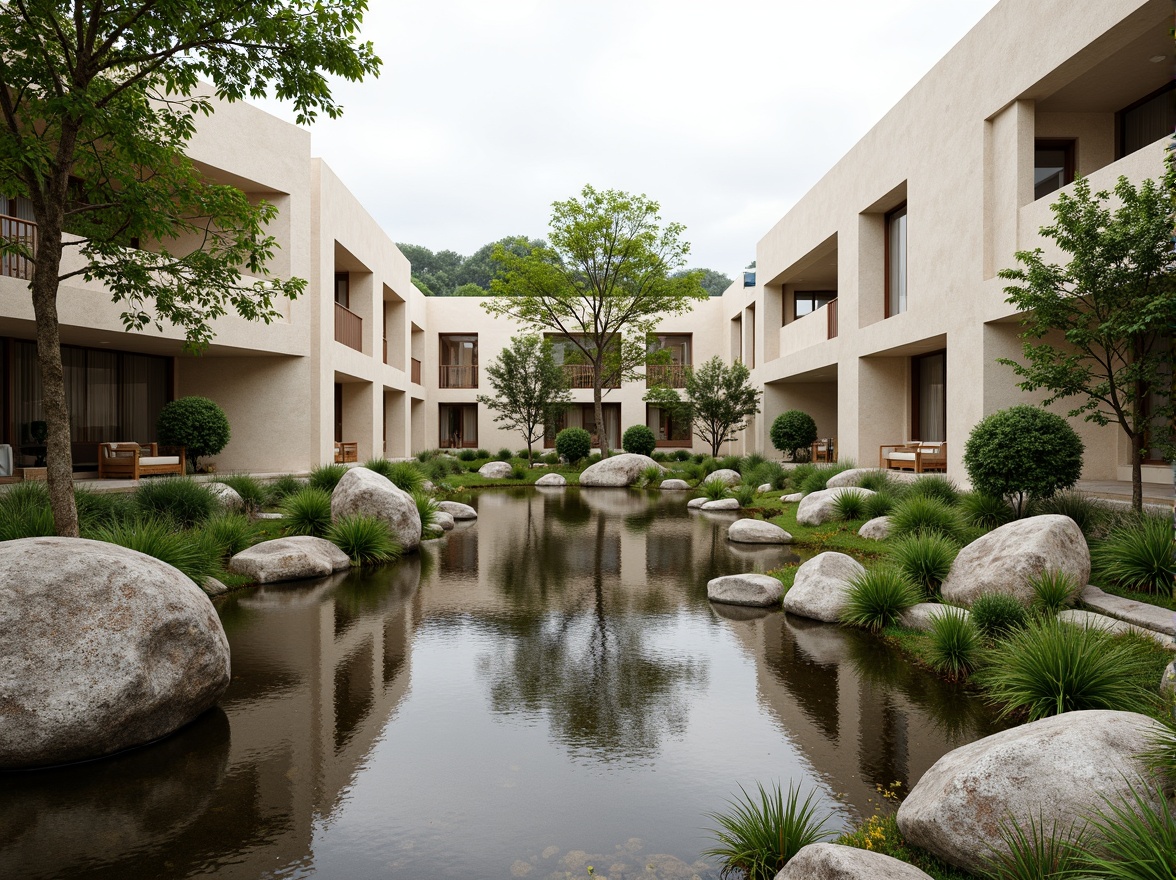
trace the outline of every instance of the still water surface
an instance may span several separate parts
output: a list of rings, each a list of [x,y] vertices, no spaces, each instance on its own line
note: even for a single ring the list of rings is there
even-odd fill
[[[88,765],[0,778],[0,878],[51,878],[528,878],[609,877],[715,878],[718,867],[702,858],[715,812],[743,785],[794,780],[814,788],[838,828],[871,811],[876,785],[910,784],[945,751],[997,729],[978,700],[899,661],[867,635],[769,613],[709,604],[705,582],[720,574],[773,568],[796,558],[786,548],[740,549],[724,540],[728,518],[686,511],[684,494],[571,489],[485,491],[471,501],[481,516],[394,568],[258,589],[233,596],[218,607],[232,647],[233,680],[219,707],[163,743]]]

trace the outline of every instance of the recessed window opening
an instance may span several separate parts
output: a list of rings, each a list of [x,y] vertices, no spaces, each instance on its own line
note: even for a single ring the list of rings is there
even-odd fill
[[[886,265],[885,270],[886,276],[887,318],[907,311],[907,207],[905,203],[886,215]]]
[[[1074,181],[1074,140],[1037,140],[1035,144],[1034,163],[1034,200],[1039,199]]]
[[[1119,112],[1118,151],[1117,158],[1121,158],[1163,138],[1171,136],[1176,125],[1176,97],[1173,93],[1176,88],[1175,80]]]
[[[837,292],[830,290],[816,290],[812,291],[795,291],[795,317],[798,318],[811,313],[825,306],[831,301],[837,297]]]

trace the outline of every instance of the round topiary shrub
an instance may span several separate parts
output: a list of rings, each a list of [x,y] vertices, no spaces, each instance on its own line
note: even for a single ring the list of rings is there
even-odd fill
[[[632,426],[625,431],[622,438],[622,447],[624,452],[649,456],[653,453],[656,447],[656,439],[651,429],[641,423]]]
[[[583,428],[566,428],[558,433],[556,439],[556,450],[560,456],[573,465],[588,455],[591,448],[591,435]]]
[[[981,420],[973,429],[965,446],[964,463],[976,491],[984,494],[1008,498],[1020,514],[1024,512],[1026,500],[1050,497],[1059,490],[1072,487],[1080,477],[1084,447],[1077,433],[1064,418],[1034,406],[1022,405],[993,413]]]
[[[770,438],[775,448],[783,452],[787,452],[793,460],[808,460],[804,454],[817,439],[817,427],[812,417],[802,411],[796,410],[789,410],[777,416],[770,429]]]
[[[210,399],[197,396],[190,396],[177,399],[165,405],[160,412],[156,425],[159,441],[162,445],[183,446],[192,470],[196,470],[197,460],[202,456],[217,455],[228,444],[231,434],[229,422],[222,408]]]

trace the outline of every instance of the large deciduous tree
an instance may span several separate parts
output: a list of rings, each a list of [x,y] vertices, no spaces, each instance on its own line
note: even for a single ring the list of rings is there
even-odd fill
[[[1170,158],[1162,181],[1145,180],[1137,187],[1121,176],[1112,194],[1104,190],[1092,195],[1088,181],[1080,179],[1051,206],[1055,223],[1040,230],[1069,257],[1064,266],[1045,261],[1041,249],[1016,252],[1020,267],[1003,270],[1000,277],[1017,283],[1004,288],[1008,301],[1022,311],[1023,363],[1002,358],[1021,377],[1020,388],[1049,392],[1044,405],[1074,397],[1077,402],[1068,414],[1101,425],[1117,423],[1131,443],[1132,503],[1138,511],[1142,505],[1141,466],[1146,443],[1172,454],[1173,401],[1172,396],[1173,341],[1176,334],[1176,257],[1172,236],[1176,221],[1176,171]],[[1052,341],[1051,334],[1060,334],[1062,340]]]
[[[744,363],[737,361],[728,367],[719,356],[715,356],[701,366],[687,371],[685,382],[685,399],[681,397],[675,389],[657,384],[646,393],[645,400],[671,411],[675,417],[689,422],[697,436],[711,447],[711,455],[717,457],[722,443],[736,439],[738,432],[745,429],[747,419],[759,412],[759,400],[761,393],[750,383],[750,371]]]
[[[494,421],[504,422],[507,428],[519,431],[527,442],[528,466],[533,466],[532,445],[543,435],[544,425],[553,422],[566,408],[571,398],[565,373],[554,361],[551,344],[536,333],[516,337],[485,370],[496,396],[478,395],[477,400],[497,412]]]
[[[213,320],[232,311],[247,319],[269,321],[278,316],[275,300],[302,292],[305,280],[274,278],[264,268],[277,245],[265,230],[277,210],[264,202],[253,204],[238,188],[210,183],[184,154],[198,117],[213,112],[213,97],[231,101],[272,93],[293,103],[299,123],[311,122],[320,112],[336,118],[342,110],[331,95],[327,74],[355,80],[377,72],[379,64],[370,44],[356,42],[367,0],[140,0],[115,3],[108,0],[15,0],[0,5],[0,191],[31,201],[37,237],[13,233],[0,242],[0,251],[32,261],[30,288],[35,317],[45,420],[48,425],[48,481],[56,531],[61,535],[77,536],[78,524],[72,489],[70,424],[61,359],[57,304],[59,283],[74,276],[103,284],[114,300],[124,305],[123,322],[127,330],[168,323],[183,329],[190,350],[208,345]]]
[[[661,225],[660,206],[644,196],[586,186],[578,198],[554,203],[548,245],[535,246],[526,251],[499,246],[493,254],[503,269],[491,284],[497,296],[481,304],[488,312],[566,337],[592,369],[595,420],[603,455],[609,454],[602,409],[603,388],[637,377],[637,370],[647,362],[647,337],[664,317],[689,311],[696,300],[707,298],[696,272],[674,277],[674,271],[682,267],[690,245],[680,239],[685,227],[676,223]]]

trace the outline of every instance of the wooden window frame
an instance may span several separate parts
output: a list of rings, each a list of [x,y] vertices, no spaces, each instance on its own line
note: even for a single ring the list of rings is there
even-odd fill
[[[908,202],[905,200],[884,214],[884,282],[885,318],[890,318],[903,312],[891,312],[891,273],[890,269],[891,235],[891,222],[901,211],[904,216],[909,216],[908,207]],[[909,306],[909,253],[907,262],[908,276],[904,281]],[[909,219],[906,245],[909,251]]]
[[[1073,182],[1076,174],[1077,139],[1073,138],[1043,138],[1034,140],[1034,155],[1040,150],[1056,150],[1063,151],[1065,155],[1063,170],[1063,187]],[[1033,164],[1036,172],[1036,158]],[[1036,202],[1037,197],[1035,191],[1034,196]],[[1041,198],[1047,197],[1044,194]]]
[[[944,385],[945,417],[946,421],[946,404],[948,399],[947,378],[947,350],[944,348],[911,356],[911,382],[910,393],[911,411],[910,426],[911,430],[910,439],[922,441],[920,419],[919,392],[921,379],[920,368],[922,361],[930,357],[942,355],[944,359]],[[944,441],[928,441],[931,442],[946,442],[946,424]]]

